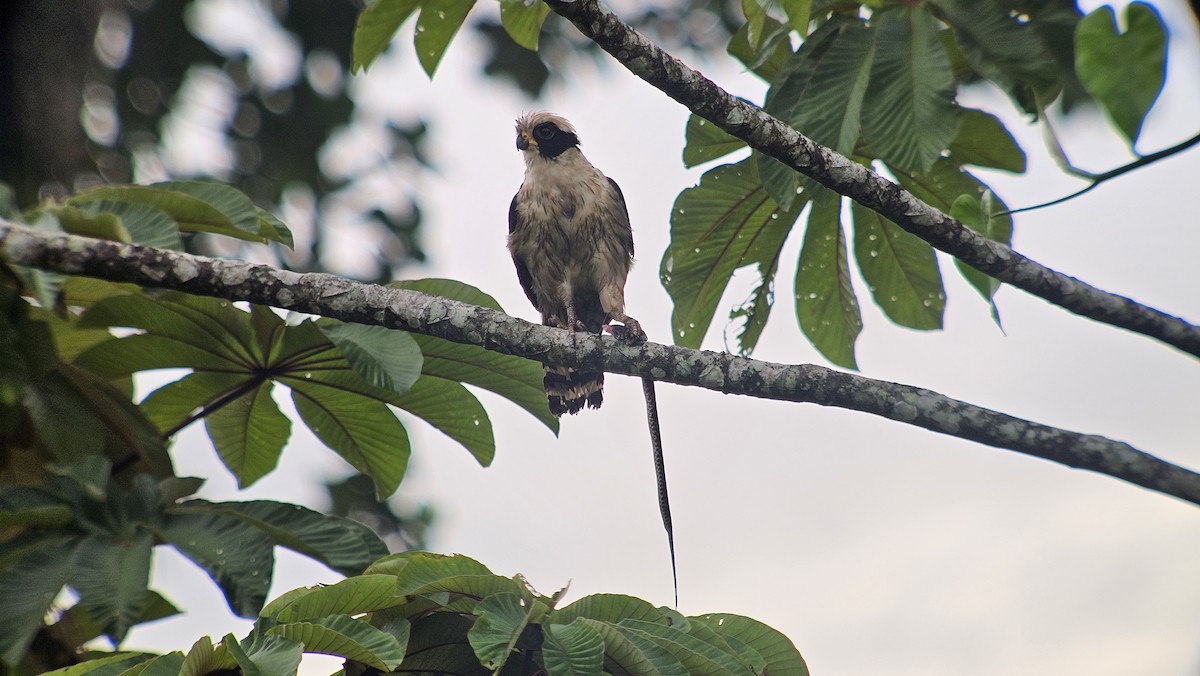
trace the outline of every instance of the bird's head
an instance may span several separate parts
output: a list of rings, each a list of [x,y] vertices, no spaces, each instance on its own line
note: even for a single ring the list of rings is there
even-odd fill
[[[569,149],[578,146],[580,142],[573,126],[565,119],[555,114],[544,112],[534,112],[516,119],[516,148],[528,155],[538,155],[546,159],[554,159]]]

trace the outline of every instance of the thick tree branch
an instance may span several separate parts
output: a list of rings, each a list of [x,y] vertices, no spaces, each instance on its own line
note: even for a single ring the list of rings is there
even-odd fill
[[[1122,296],[1106,292],[1033,261],[1002,244],[987,239],[865,167],[809,139],[761,109],[734,96],[666,52],[611,13],[600,8],[597,0],[544,0],[557,13],[567,19],[634,74],[725,131],[801,173],[881,214],[940,250],[1001,281],[1017,287],[1082,316],[1149,336],[1200,357],[1200,327]]]
[[[152,248],[34,230],[0,219],[0,259],[10,264],[267,305],[354,322],[408,330],[549,363],[650,378],[727,393],[853,409],[934,431],[1104,474],[1200,505],[1200,475],[1111,439],[1054,428],[968,404],[922,388],[876,380],[815,365],[782,365],[711,352],[650,343],[637,346],[622,345],[610,337],[580,336],[576,342],[564,331],[534,324],[495,311],[415,292],[362,283],[326,274],[301,274],[247,262],[215,259]]]

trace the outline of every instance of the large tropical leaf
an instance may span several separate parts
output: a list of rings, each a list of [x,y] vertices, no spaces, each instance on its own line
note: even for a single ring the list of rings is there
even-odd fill
[[[365,71],[378,56],[386,49],[401,26],[420,4],[420,0],[374,0],[368,2],[358,18],[353,38],[352,72]]]
[[[500,0],[500,7],[501,23],[508,35],[518,44],[532,51],[537,51],[540,31],[543,23],[550,11],[549,6],[542,2],[528,2],[524,0]]]
[[[766,661],[766,666],[762,673],[770,674],[774,676],[809,676],[807,666],[792,642],[780,632],[753,619],[731,614],[709,614],[689,618],[689,622],[706,624],[720,635],[737,640],[751,648]]]
[[[685,144],[682,158],[685,167],[693,167],[724,156],[745,147],[745,142],[729,134],[710,122],[692,113],[688,119],[685,131]]]
[[[889,169],[903,187],[925,202],[945,213],[950,214],[956,201],[962,196],[967,196],[971,199],[960,204],[960,208],[971,201],[979,205],[990,189],[970,173],[955,166],[950,160],[942,159],[935,163],[929,172],[922,174],[907,173],[889,165]],[[988,197],[989,210],[985,213],[977,209],[978,218],[971,217],[971,211],[964,213],[970,222],[963,223],[992,240],[1010,245],[1012,234],[1012,219],[1007,213],[1007,206],[997,198]],[[983,273],[956,260],[956,265],[965,278],[982,294],[992,308],[993,315],[998,316],[993,297],[999,286],[999,282]]]
[[[478,346],[455,343],[431,336],[413,335],[424,355],[423,376],[478,386],[498,394],[523,408],[557,434],[560,421],[549,412],[546,401],[541,364],[527,359],[495,353]],[[472,286],[453,280],[432,278],[394,282],[388,286],[408,289],[463,302],[503,311],[493,297]],[[468,403],[462,411],[472,413],[471,418],[463,418],[463,424],[442,424],[410,407],[411,401],[393,403],[425,418],[464,444],[482,462],[491,455],[487,448],[472,446],[458,436],[470,437],[486,420],[475,422],[475,407]]]
[[[467,17],[476,0],[425,0],[417,21],[414,43],[418,59],[428,76],[432,78],[435,71],[451,41]]]
[[[751,160],[744,160],[736,164],[723,165],[705,173],[698,186],[683,191],[675,201],[671,219],[671,243],[660,266],[660,276],[673,301],[672,326],[675,343],[689,347],[699,347],[711,322],[717,305],[734,270],[749,265],[757,265],[764,285],[769,287],[781,248],[802,205],[794,205],[791,210],[780,210],[768,195]],[[754,309],[760,314],[770,312],[767,304]],[[743,341],[743,351],[749,352],[754,346]]]
[[[814,202],[809,216],[795,279],[795,301],[800,327],[813,345],[831,362],[847,368],[857,368],[854,346],[862,327],[861,314],[851,281],[847,255],[847,240],[840,221],[841,204],[840,195],[823,195]]]
[[[1162,89],[1166,73],[1167,33],[1161,17],[1152,6],[1143,2],[1133,2],[1125,8],[1124,33],[1118,33],[1114,11],[1110,6],[1099,7],[1081,20],[1076,29],[1075,40],[1076,70],[1085,88],[1105,109],[1117,127],[1132,145],[1137,141],[1145,117]]]
[[[406,646],[401,644],[395,636],[374,627],[366,622],[343,615],[335,615],[310,621],[289,623],[274,626],[267,631],[268,636],[276,636],[290,639],[301,643],[307,651],[339,655],[386,672],[396,668],[404,659]]]
[[[958,130],[960,111],[954,102],[956,88],[949,59],[945,50],[936,38],[935,20],[924,5],[879,11],[872,19],[876,24],[876,49],[870,75],[871,83],[863,102],[862,135],[874,155],[893,165],[920,172],[927,171],[954,139]]]
[[[1004,170],[1016,173],[1024,173],[1026,168],[1026,155],[1000,120],[993,115],[974,109],[964,109],[958,134],[949,147],[950,158],[957,164],[968,164]]]
[[[931,246],[873,211],[857,203],[852,203],[852,214],[854,222],[854,249],[856,262],[876,303],[893,322],[906,327],[923,330],[940,329],[945,305],[945,293],[936,256]]]
[[[567,625],[551,624],[543,626],[543,656],[548,676],[581,676],[601,673],[603,662],[605,645],[602,637],[594,628],[581,621],[575,621]]]

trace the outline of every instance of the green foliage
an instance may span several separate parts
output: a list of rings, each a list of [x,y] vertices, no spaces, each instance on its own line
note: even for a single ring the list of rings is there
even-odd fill
[[[518,44],[532,51],[537,51],[541,27],[550,11],[549,7],[539,0],[530,3],[525,0],[500,0],[500,12],[502,25],[510,37]]]
[[[733,271],[749,265],[757,265],[760,276],[759,290],[753,296],[754,307],[745,314],[765,323],[772,299],[770,289],[783,241],[803,205],[803,201],[789,210],[780,209],[767,195],[753,163],[743,161],[736,164],[724,165],[706,172],[699,185],[680,194],[672,208],[671,225],[672,242],[661,263],[660,278],[675,303],[672,319],[673,336],[679,345],[698,347]],[[739,337],[743,354],[751,351],[760,331],[748,324]]]
[[[345,674],[355,674],[369,668],[387,671],[470,674],[543,672],[551,676],[598,676],[604,673],[641,674],[777,674],[806,676],[808,672],[801,655],[784,635],[752,619],[726,613],[686,617],[628,596],[606,594],[590,595],[560,609],[556,606],[564,591],[549,597],[538,594],[519,575],[512,578],[495,575],[481,564],[467,557],[408,552],[381,558],[364,573],[330,586],[289,590],[262,610],[251,634],[240,639],[230,635],[214,646],[208,637],[198,640],[186,656],[176,653],[160,657],[143,654],[106,655],[86,664],[122,665],[117,674],[138,665],[183,665],[179,673],[202,673],[221,668],[239,668],[245,673],[294,674],[301,650],[346,657]]]
[[[862,328],[861,316],[849,274],[846,237],[840,221],[841,199],[828,194],[823,194],[813,201],[805,234],[795,281],[795,298],[797,314],[801,328],[812,343],[831,362],[849,368],[857,368],[853,348],[854,342]]]
[[[48,631],[74,632],[79,644],[102,634],[118,644],[133,625],[179,612],[147,587],[152,548],[158,544],[173,545],[204,568],[220,586],[234,612],[251,617],[261,608],[271,581],[275,546],[284,546],[322,562],[343,574],[355,574],[387,551],[383,544],[366,526],[342,518],[320,514],[298,506],[266,501],[215,503],[202,500],[184,500],[174,480],[159,482],[143,474],[128,483],[108,478],[111,467],[95,455],[80,464],[61,467],[38,487],[0,484],[0,518],[20,528],[0,543],[0,658],[10,666],[19,663],[35,633],[43,628],[43,620],[61,589],[67,585],[79,595],[79,602]],[[21,517],[34,509],[54,506],[65,516],[51,524]]]
[[[961,108],[956,101],[958,88],[983,79],[1000,88],[1024,109],[1038,114],[1057,99],[1068,109],[1092,93],[1132,141],[1162,84],[1165,35],[1157,14],[1139,2],[1128,8],[1126,33],[1117,36],[1109,9],[1103,8],[1084,20],[1069,3],[1040,3],[1017,14],[998,1],[936,0],[929,3],[779,3],[783,17],[772,16],[776,3],[747,0],[741,4],[746,22],[729,44],[729,53],[770,84],[763,107],[808,137],[864,164],[883,163],[900,184],[918,197],[997,242],[1010,243],[1013,224],[1006,207],[981,180],[967,170],[967,165],[1024,173],[1025,153],[997,117],[983,111]],[[832,363],[855,367],[854,343],[861,327],[837,196],[821,204],[822,187],[771,158],[754,152],[749,160],[757,171],[751,177],[742,161],[708,171],[698,186],[682,191],[672,215],[672,242],[664,258],[663,279],[675,305],[673,327],[677,344],[699,347],[730,275],[738,267],[757,262],[766,283],[775,275],[779,251],[794,222],[806,223],[796,291],[798,321],[806,336]],[[873,298],[893,323],[919,330],[941,329],[945,298],[937,257],[931,247],[859,205],[853,205],[855,262]],[[688,120],[684,160],[687,167],[705,163],[742,148],[742,142],[693,116]],[[730,318],[741,323],[740,352],[751,352],[772,305],[771,284],[765,283],[731,311]],[[807,221],[789,217],[781,229],[756,227],[748,218],[765,193],[784,212],[799,212],[812,200]],[[956,261],[957,268],[985,299],[999,322],[993,298],[999,282]],[[726,171],[742,177],[735,191],[714,189]],[[793,54],[788,41],[776,39],[781,26],[802,40]],[[730,221],[740,222],[737,234],[749,239],[727,246]],[[1107,65],[1131,55],[1119,68]],[[753,240],[753,256],[742,253]]]
[[[488,413],[463,383],[478,385],[511,399],[557,431],[557,422],[546,409],[540,366],[527,360],[376,327],[307,319],[287,322],[269,308],[172,293],[143,293],[135,287],[92,280],[24,274],[0,289],[0,526],[0,660],[30,673],[40,665],[26,650],[40,632],[71,649],[104,634],[117,645],[133,625],[178,612],[147,585],[153,548],[163,544],[177,549],[211,575],[235,613],[251,617],[262,608],[272,579],[275,546],[284,546],[352,576],[388,550],[379,537],[361,524],[287,504],[264,501],[215,503],[190,498],[202,481],[174,477],[166,442],[187,425],[202,420],[222,461],[245,487],[274,469],[292,427],[271,396],[278,385],[290,389],[299,416],[314,434],[370,478],[379,497],[392,494],[403,477],[410,452],[407,432],[391,407],[422,417],[461,443],[484,465],[493,459],[495,447]],[[94,189],[60,207],[44,206],[24,216],[44,225],[93,235],[171,243],[188,229],[245,237],[251,230],[275,238],[288,229],[222,185],[173,183],[150,187],[110,186]],[[229,637],[216,648],[202,642],[187,656],[125,656],[104,662],[109,669],[206,673],[209,668],[237,666],[247,673],[293,672],[303,648],[334,651],[382,668],[403,656],[377,629],[346,619],[319,619],[238,642]],[[448,280],[421,280],[403,286],[500,309],[493,298],[472,287]],[[162,368],[189,369],[185,376],[154,390],[137,406],[131,400],[133,375]],[[80,600],[49,626],[44,620],[63,587],[74,589]],[[128,215],[148,216],[130,228]]]
[[[374,0],[369,2],[359,15],[354,33],[353,44],[352,72],[365,71],[391,42],[396,32],[420,4],[420,0]]]
[[[467,17],[476,0],[426,0],[418,17],[415,30],[414,44],[420,64],[431,78],[451,41]]]
[[[1076,69],[1085,88],[1104,108],[1120,131],[1132,146],[1138,140],[1144,118],[1164,86],[1167,50],[1167,33],[1161,18],[1152,6],[1142,2],[1133,2],[1124,9],[1125,32],[1118,34],[1113,8],[1106,6],[1098,8],[1080,21],[1075,33]]]

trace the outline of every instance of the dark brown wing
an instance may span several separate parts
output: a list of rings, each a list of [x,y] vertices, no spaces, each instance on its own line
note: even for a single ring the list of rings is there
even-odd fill
[[[630,258],[634,258],[634,246],[632,232],[631,223],[627,207],[622,191],[618,185],[611,177],[607,179],[615,191],[621,206],[624,217],[624,225],[626,237],[625,245]]]
[[[535,291],[533,287],[530,273],[526,264],[514,254],[513,259],[520,285],[533,306],[541,312],[541,308]],[[509,230],[510,234],[522,226],[517,208],[517,196],[514,195],[509,212]]]

